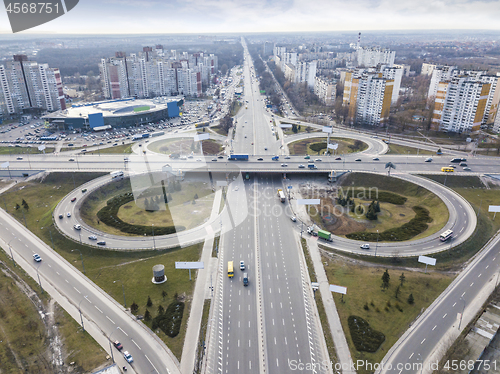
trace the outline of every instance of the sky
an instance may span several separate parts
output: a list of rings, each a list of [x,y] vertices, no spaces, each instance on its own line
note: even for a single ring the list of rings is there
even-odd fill
[[[66,14],[47,23],[19,33],[102,34],[200,33],[332,31],[457,29],[500,29],[500,0],[282,0],[80,0],[76,7]],[[0,34],[12,34],[6,10],[0,2]]]

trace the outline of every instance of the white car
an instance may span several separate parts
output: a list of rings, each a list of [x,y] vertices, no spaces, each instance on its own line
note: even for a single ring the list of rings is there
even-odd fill
[[[367,243],[360,245],[360,248],[363,249],[370,249],[370,245]]]
[[[133,358],[131,354],[127,351],[124,351],[123,353],[124,357],[127,361],[128,363],[132,363],[133,362]]]
[[[426,157],[425,162],[431,162],[434,160],[430,157],[428,158],[427,159]]]
[[[95,235],[90,235],[88,238],[91,240],[97,240],[97,236]]]
[[[81,230],[81,225],[79,224],[75,224],[74,227],[74,229],[79,230]]]
[[[320,162],[323,160],[321,158],[317,158],[316,160],[315,158],[315,161]]]
[[[70,216],[71,218],[71,214],[69,211],[67,214],[68,219]]]
[[[244,261],[240,261],[240,270],[245,270],[245,266]]]
[[[296,222],[297,220],[295,216],[292,216],[291,219],[292,222]]]
[[[42,259],[39,254],[35,254],[37,253],[33,254],[33,259],[37,262],[41,262],[42,260]]]

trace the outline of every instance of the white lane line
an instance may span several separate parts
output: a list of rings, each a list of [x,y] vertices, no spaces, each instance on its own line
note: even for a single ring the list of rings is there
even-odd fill
[[[106,316],[107,319],[114,324],[116,323],[108,316]]]
[[[461,296],[462,298],[464,296],[466,292],[464,291]]]
[[[100,310],[96,305],[95,307],[99,312],[103,313],[102,310]]]
[[[56,274],[59,275],[60,275],[60,273],[56,271]]]
[[[478,278],[481,277],[482,273],[481,272],[478,276]]]
[[[444,319],[447,315],[447,313],[445,313],[442,318]]]
[[[432,330],[433,331],[436,329],[437,325],[435,325]]]
[[[51,265],[49,264],[46,265],[51,268]]]
[[[75,287],[73,287],[75,290],[76,291],[80,294],[82,293]]]
[[[65,282],[69,284],[69,282],[66,278],[65,281]]]
[[[127,336],[129,335],[120,327],[117,328],[121,331],[123,331],[121,332]]]
[[[472,287],[474,283],[473,281],[470,285],[470,287]]]
[[[86,296],[85,298],[91,305],[92,303]]]
[[[145,355],[146,358],[150,363],[153,367],[156,372],[156,373],[160,374],[159,373],[155,366],[154,365],[148,357],[149,356]]]
[[[409,357],[408,359],[411,359],[413,357],[414,353],[412,353]]]
[[[453,308],[456,304],[456,301],[452,306]]]
[[[422,345],[424,343],[426,339],[424,338],[421,343]]]
[[[131,340],[137,347],[138,348],[140,349],[138,350],[142,350],[140,346],[132,339]]]

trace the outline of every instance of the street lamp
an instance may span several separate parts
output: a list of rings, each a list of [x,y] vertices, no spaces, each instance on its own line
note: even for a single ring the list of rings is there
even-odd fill
[[[13,240],[17,238],[18,237],[14,237],[14,238],[10,240],[8,244],[11,255],[11,258],[12,260],[15,267],[16,265],[13,255],[12,249],[10,244],[12,241]]]
[[[375,256],[376,258],[378,246],[379,236],[379,230],[377,230],[377,240],[376,245]]]
[[[42,288],[41,281],[39,275],[39,269],[41,265],[40,263],[40,265],[36,267],[37,275],[40,287],[42,294],[44,293],[43,286]]]
[[[461,314],[458,328],[460,332],[461,324],[465,308],[465,299],[462,298],[464,297],[460,297],[460,300],[464,301],[463,302],[463,307],[462,312]]]
[[[153,238],[154,250],[156,250],[155,240],[154,229],[154,224],[152,224],[152,230]]]
[[[88,295],[85,295],[83,299],[79,302],[79,306],[78,306],[81,319],[81,323],[83,331],[85,332],[84,324],[81,310],[81,303],[85,298],[86,300]]]
[[[84,274],[85,274],[85,270],[84,266],[83,257],[81,251],[78,249],[74,249],[72,250],[71,251],[71,252],[75,251],[75,250],[79,252],[81,257],[82,266]]]
[[[124,289],[124,285],[122,281],[120,280],[117,280],[113,281],[113,283],[120,282],[122,286],[122,290],[124,301],[124,306],[126,309],[126,302]]]

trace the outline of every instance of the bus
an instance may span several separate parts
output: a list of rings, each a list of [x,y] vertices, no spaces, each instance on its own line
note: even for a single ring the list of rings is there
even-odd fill
[[[440,235],[440,239],[441,241],[445,241],[451,238],[453,234],[453,231],[451,230],[447,230]]]
[[[231,278],[234,276],[233,263],[233,261],[229,261],[228,264],[228,277]]]
[[[452,167],[442,167],[441,170],[443,172],[454,172],[454,168]]]

